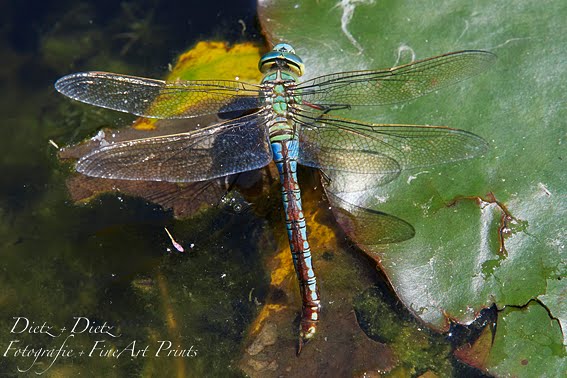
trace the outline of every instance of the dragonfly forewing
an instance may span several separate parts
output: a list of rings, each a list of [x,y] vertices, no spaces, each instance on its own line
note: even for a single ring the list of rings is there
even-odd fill
[[[59,92],[71,98],[88,104],[132,114],[148,118],[171,119],[188,118],[210,114],[227,113],[257,109],[261,107],[260,86],[236,81],[177,81],[173,82],[102,72],[83,72],[65,76],[56,82],[55,87]]]
[[[471,50],[451,53],[427,59],[388,69],[379,70],[344,72],[322,76],[302,83],[295,88],[306,103],[314,104],[324,108],[345,107],[360,105],[384,105],[404,102],[421,96],[478,74],[486,70],[497,59],[494,54],[484,51]]]
[[[257,113],[190,132],[164,136],[125,141],[107,145],[93,151],[79,160],[76,167],[77,171],[89,176],[113,179],[179,182],[191,182],[207,180],[264,167],[273,159],[269,143],[268,128],[264,127],[265,119],[263,112]]]

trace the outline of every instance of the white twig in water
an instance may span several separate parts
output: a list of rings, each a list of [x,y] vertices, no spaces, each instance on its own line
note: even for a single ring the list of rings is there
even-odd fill
[[[184,248],[178,243],[175,240],[172,236],[168,229],[165,226],[164,228],[172,243],[175,248],[180,252],[184,252]]]
[[[238,22],[242,27],[241,34],[244,35],[246,31],[246,26],[245,22],[241,19],[239,19]]]

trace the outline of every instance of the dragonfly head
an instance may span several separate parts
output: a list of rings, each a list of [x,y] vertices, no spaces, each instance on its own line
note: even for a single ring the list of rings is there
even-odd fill
[[[263,55],[259,62],[259,69],[263,74],[275,68],[278,69],[287,68],[298,76],[302,76],[304,72],[304,65],[301,59],[296,55],[292,46],[288,44],[282,43],[274,46],[273,50]]]

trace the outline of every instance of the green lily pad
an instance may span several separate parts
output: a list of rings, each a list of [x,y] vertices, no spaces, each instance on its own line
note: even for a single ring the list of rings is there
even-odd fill
[[[566,360],[567,355],[564,346],[561,341],[561,332],[556,321],[550,321],[548,311],[540,304],[536,302],[530,302],[530,304],[521,309],[509,307],[500,313],[497,333],[499,337],[495,339],[490,356],[486,364],[490,373],[500,376],[506,375],[517,376],[537,376],[544,372],[548,376],[561,376],[561,372],[565,372],[567,367]],[[518,344],[518,339],[525,341]]]
[[[556,345],[565,345],[566,311],[564,304],[565,282],[565,241],[567,233],[566,170],[563,162],[566,118],[565,94],[567,86],[560,78],[567,28],[564,21],[567,9],[559,0],[542,5],[526,1],[515,2],[513,7],[504,7],[492,2],[457,2],[441,5],[432,1],[413,2],[375,1],[347,2],[294,2],[278,0],[259,4],[260,21],[270,43],[285,41],[293,45],[304,61],[308,77],[349,70],[385,68],[448,52],[469,49],[483,49],[496,53],[499,58],[493,68],[484,74],[410,103],[387,107],[346,110],[341,116],[370,122],[443,125],[467,130],[483,137],[490,143],[490,149],[483,157],[458,163],[404,172],[394,181],[376,189],[374,206],[378,209],[407,221],[415,228],[415,237],[403,243],[362,247],[379,262],[399,297],[411,311],[431,327],[446,332],[451,322],[470,323],[482,309],[495,303],[499,309],[525,305],[537,297],[548,310],[531,320],[548,324],[548,343],[535,349],[534,333],[521,331],[518,318],[506,316],[507,332],[498,327],[495,335],[493,351],[482,367],[501,375],[514,374],[507,361],[517,359],[518,350],[509,347],[504,358],[496,360],[497,348],[506,336],[506,345],[525,344],[534,369],[545,371]],[[504,322],[504,313],[500,313],[499,322]],[[532,328],[536,334],[541,331],[537,326]]]

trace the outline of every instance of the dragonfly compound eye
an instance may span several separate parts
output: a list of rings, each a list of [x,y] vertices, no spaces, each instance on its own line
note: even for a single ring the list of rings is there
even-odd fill
[[[266,73],[272,69],[287,68],[298,76],[302,76],[304,73],[304,65],[301,59],[296,55],[292,46],[287,44],[277,44],[273,50],[263,55],[259,62],[258,68],[262,73]]]
[[[279,52],[286,53],[295,54],[295,52],[294,48],[290,45],[286,43],[281,43],[274,46],[273,51],[277,51]]]

